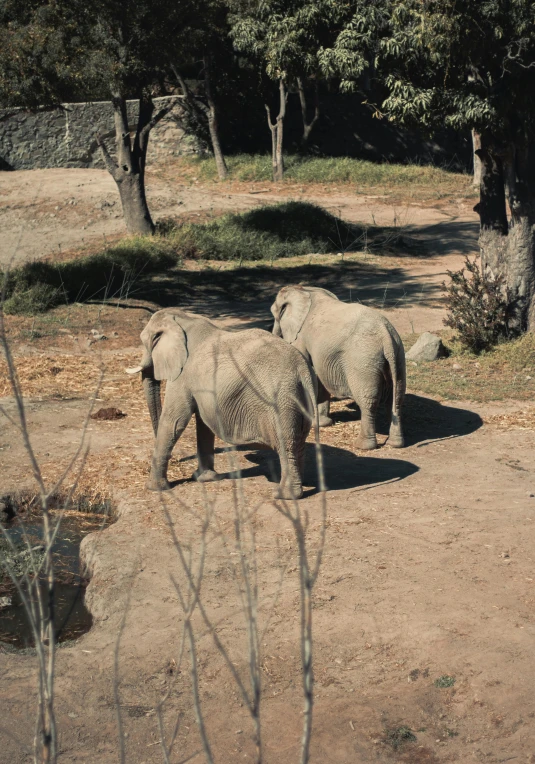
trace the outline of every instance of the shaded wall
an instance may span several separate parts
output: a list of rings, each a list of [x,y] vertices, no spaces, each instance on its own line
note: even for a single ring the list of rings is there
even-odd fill
[[[0,109],[0,169],[9,170],[63,167],[90,168],[103,168],[104,164],[96,141],[97,133],[104,138],[112,153],[114,149],[114,128],[112,104],[108,101],[60,105],[55,108],[32,111],[21,109]],[[197,148],[197,139],[185,135],[170,113],[159,122],[151,132],[148,153],[148,162],[164,159],[169,156],[195,152]],[[127,101],[129,124],[133,130],[137,119],[138,101]],[[168,102],[169,97],[154,99],[156,109]]]

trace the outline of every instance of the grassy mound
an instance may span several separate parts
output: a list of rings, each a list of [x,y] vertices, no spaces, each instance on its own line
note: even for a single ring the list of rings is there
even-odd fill
[[[304,183],[350,183],[359,186],[408,185],[413,186],[417,185],[434,186],[442,184],[448,185],[459,182],[470,187],[472,176],[449,172],[441,168],[430,166],[391,164],[380,164],[369,161],[347,157],[312,157],[288,154],[285,158],[285,180]],[[240,154],[226,158],[230,179],[247,182],[267,182],[272,180],[272,170],[271,157],[267,155],[256,155]],[[217,180],[217,170],[213,158],[206,156],[187,158],[186,162],[196,170],[200,178],[207,180]]]
[[[42,261],[31,262],[9,272],[5,289],[6,298],[3,310],[9,314],[32,314],[45,311],[59,304],[127,296],[132,292],[136,283],[143,275],[164,270],[177,264],[177,256],[170,241],[163,237],[131,237],[97,254],[61,263]]]
[[[59,263],[35,261],[8,273],[4,309],[6,313],[30,315],[47,310],[60,304],[133,296],[144,278],[150,274],[163,273],[178,265],[184,257],[214,260],[267,261],[312,253],[331,253],[349,248],[361,234],[360,230],[315,205],[301,202],[289,202],[276,205],[261,207],[242,214],[228,214],[204,224],[165,224],[159,227],[160,233],[153,237],[129,237],[98,254]]]
[[[225,215],[207,224],[190,224],[177,229],[171,236],[180,252],[185,256],[196,257],[214,260],[271,260],[313,253],[327,254],[348,248],[363,233],[360,229],[345,222],[318,206],[302,202],[292,201],[270,206],[263,206],[245,213]]]

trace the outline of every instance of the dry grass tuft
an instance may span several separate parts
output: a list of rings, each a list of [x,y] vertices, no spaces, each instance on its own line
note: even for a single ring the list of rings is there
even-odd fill
[[[530,408],[503,414],[494,415],[484,418],[485,423],[495,425],[500,429],[506,430],[517,429],[528,429],[535,430],[535,406]]]

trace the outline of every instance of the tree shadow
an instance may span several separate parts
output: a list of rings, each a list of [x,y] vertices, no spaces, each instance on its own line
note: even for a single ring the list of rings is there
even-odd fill
[[[406,394],[403,412],[403,427],[406,446],[418,445],[422,446],[431,441],[468,435],[481,427],[484,422],[477,413],[465,409],[445,405],[428,397],[412,394]],[[333,422],[352,422],[360,419],[360,411],[354,402],[350,402],[345,410],[332,413]],[[386,411],[382,406],[377,417],[377,432],[384,435],[388,435],[389,425],[389,419]]]
[[[435,307],[439,305],[443,294],[441,284],[421,276],[415,276],[401,267],[384,267],[375,257],[373,261],[346,261],[341,258],[327,265],[312,262],[286,267],[280,263],[275,267],[261,265],[224,270],[208,269],[197,271],[173,269],[155,278],[149,277],[137,283],[131,296],[149,301],[159,308],[175,306],[219,320],[236,319],[246,321],[248,328],[255,327],[271,330],[272,320],[270,307],[279,289],[288,284],[310,284],[330,290],[344,302],[362,302],[372,307],[387,310],[396,307]]]

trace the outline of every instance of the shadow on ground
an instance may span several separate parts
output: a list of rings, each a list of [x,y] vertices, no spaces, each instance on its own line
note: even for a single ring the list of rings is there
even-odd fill
[[[371,456],[358,456],[350,451],[322,443],[322,452],[327,490],[338,490],[361,487],[384,482],[397,482],[417,472],[419,468],[410,462],[401,459],[387,458],[378,458]],[[273,483],[280,483],[280,464],[278,456],[273,450],[263,446],[254,446],[251,452],[251,445],[237,446],[236,451],[246,451],[245,459],[256,466],[240,470],[239,477],[245,480],[255,477],[263,476]],[[314,486],[314,489],[305,491],[305,496],[315,493],[319,484],[315,448],[313,444],[307,443],[305,453],[305,466],[303,484],[307,486]],[[236,478],[238,473],[220,473],[220,480]],[[188,480],[180,479],[170,483],[173,488]],[[195,457],[187,456],[180,461],[189,461]],[[226,449],[220,448],[215,451],[220,453]]]
[[[164,275],[159,275],[138,284],[133,297],[150,301],[160,308],[176,306],[216,319],[240,319],[248,321],[249,327],[271,329],[272,320],[269,309],[279,289],[284,285],[300,283],[326,288],[346,302],[361,302],[379,309],[419,306],[432,307],[439,305],[443,293],[440,285],[423,277],[411,275],[401,267],[384,267],[378,258],[356,262],[345,261],[341,259],[333,264],[306,264],[296,267],[277,267],[261,266],[222,271],[207,269],[200,271],[173,270]]]
[[[362,487],[373,484],[400,481],[417,472],[419,468],[411,462],[392,458],[378,458],[371,456],[358,456],[350,451],[322,443],[325,482],[328,490],[339,490]],[[280,478],[279,459],[273,451],[259,450],[246,455],[246,459],[256,464],[257,468],[242,471],[243,476],[264,475],[272,482],[279,482]],[[305,455],[304,485],[317,487],[319,482],[316,464],[315,446],[307,443]],[[309,495],[315,491],[305,491],[305,495]]]
[[[468,435],[481,427],[484,422],[477,413],[464,409],[445,405],[430,398],[413,394],[406,394],[403,412],[403,424],[406,446],[418,445],[422,446],[431,441]],[[346,409],[332,414],[333,422],[348,422],[360,420],[360,412],[355,403],[351,401]],[[377,431],[387,436],[389,427],[389,419],[385,410],[381,408],[377,420]]]
[[[407,231],[418,242],[425,243],[425,251],[427,256],[456,254],[467,255],[474,254],[478,249],[478,239],[480,226],[478,221],[466,221],[447,220],[428,226],[408,226]]]

